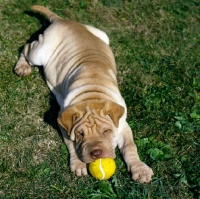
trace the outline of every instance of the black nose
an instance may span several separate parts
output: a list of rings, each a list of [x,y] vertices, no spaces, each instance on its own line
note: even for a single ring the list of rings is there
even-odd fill
[[[103,155],[103,153],[101,149],[97,149],[93,150],[90,154],[91,158],[96,159],[98,159],[102,157]]]

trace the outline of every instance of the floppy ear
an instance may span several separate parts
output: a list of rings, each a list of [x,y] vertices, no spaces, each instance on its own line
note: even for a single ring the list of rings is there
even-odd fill
[[[119,120],[123,115],[125,111],[125,108],[114,102],[110,101],[105,103],[104,112],[105,114],[110,116],[115,126],[118,128],[119,124]]]
[[[80,117],[80,110],[77,110],[76,106],[74,105],[69,107],[61,113],[57,119],[58,122],[67,132],[69,136],[71,132],[71,130],[77,117]]]

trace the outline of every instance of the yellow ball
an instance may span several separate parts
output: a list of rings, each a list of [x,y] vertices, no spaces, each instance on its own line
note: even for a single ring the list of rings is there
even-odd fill
[[[106,180],[110,178],[115,172],[116,168],[116,165],[114,159],[108,158],[101,158],[103,159],[98,159],[93,162],[92,161],[89,165],[89,170],[92,176],[97,179],[100,180]]]

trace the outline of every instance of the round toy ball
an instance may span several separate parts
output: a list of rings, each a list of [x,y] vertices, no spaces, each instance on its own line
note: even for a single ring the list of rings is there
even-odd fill
[[[92,161],[89,165],[89,170],[92,176],[97,179],[100,180],[106,180],[110,178],[115,172],[116,168],[116,165],[114,159],[108,158],[101,158],[103,159],[98,159],[93,162]]]

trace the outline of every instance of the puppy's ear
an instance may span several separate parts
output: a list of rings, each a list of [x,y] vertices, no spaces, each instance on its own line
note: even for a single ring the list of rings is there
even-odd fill
[[[76,119],[79,117],[80,117],[80,112],[75,105],[69,107],[61,113],[57,119],[58,122],[67,132],[69,136],[71,134],[71,130],[74,124]]]
[[[115,126],[118,128],[119,124],[119,120],[123,115],[125,111],[125,108],[114,102],[110,101],[106,103],[105,102],[104,112],[105,114],[110,116]]]

